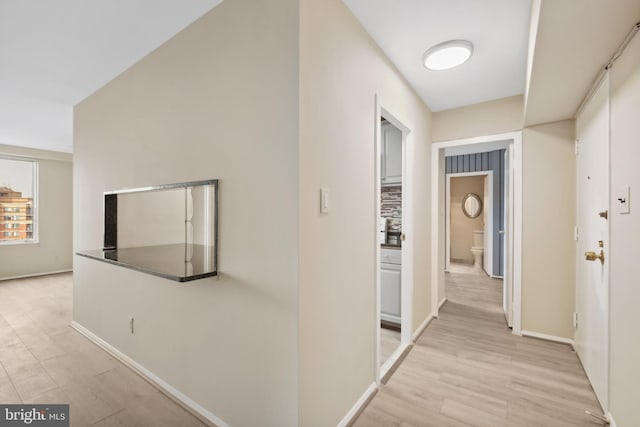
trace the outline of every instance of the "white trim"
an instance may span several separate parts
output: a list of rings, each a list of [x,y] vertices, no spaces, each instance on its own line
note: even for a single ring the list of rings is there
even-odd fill
[[[434,316],[430,314],[420,325],[414,332],[412,338],[412,342],[415,343],[434,318]]]
[[[338,424],[337,423],[337,427],[347,427],[354,419],[365,406],[374,393],[376,392],[378,388],[377,383],[374,382],[370,385]]]
[[[521,131],[517,131],[515,132],[509,132],[498,134],[489,135],[458,139],[434,142],[432,145],[437,146],[440,148],[447,148],[464,146],[474,144],[486,144],[487,149],[491,151],[505,147],[516,135],[521,133]],[[472,152],[481,152],[485,150],[483,148]],[[457,151],[448,150],[452,153],[459,152]],[[498,145],[498,142],[503,144]]]
[[[432,143],[432,221],[431,225],[432,247],[432,284],[431,291],[432,311],[434,316],[438,317],[438,294],[440,285],[444,283],[444,252],[441,248],[443,245],[444,233],[442,229],[444,224],[444,209],[441,209],[440,196],[444,196],[444,153],[445,149],[475,144],[483,144],[477,147],[481,152],[484,146],[494,147],[496,142],[512,144],[514,152],[513,173],[514,192],[513,211],[514,227],[513,240],[514,244],[513,263],[513,287],[514,291],[513,300],[513,334],[521,335],[521,297],[522,276],[521,265],[522,249],[521,245],[522,239],[522,132],[519,131]]]
[[[511,170],[513,173],[513,260],[512,258],[513,271],[512,275],[513,283],[512,319],[513,323],[512,330],[514,334],[521,335],[522,313],[522,241],[522,208],[523,204],[522,172],[523,163],[522,148],[522,132],[515,132],[513,140],[513,157],[514,161]]]
[[[389,371],[396,363],[412,343],[404,343],[400,342],[402,343],[396,349],[389,357],[380,368],[380,376],[381,380],[386,376]]]
[[[566,344],[573,346],[574,341],[571,339],[563,337],[549,335],[535,332],[531,331],[522,330],[521,333],[522,336],[530,337],[555,342]]]
[[[448,299],[445,297],[443,297],[438,306],[439,311],[445,303],[446,303]]]
[[[378,94],[374,96],[375,109],[374,124],[374,174],[373,178],[375,195],[373,208],[374,216],[374,241],[375,248],[374,252],[375,302],[374,306],[375,330],[374,371],[374,376],[375,384],[380,384],[381,378],[379,369],[381,356],[380,352],[381,342],[381,275],[381,244],[379,230],[379,219],[381,215],[381,208],[380,204],[381,196],[381,129],[380,118],[382,113]]]
[[[407,159],[414,159],[413,152],[414,143],[411,129],[406,126],[406,122],[384,108],[379,94],[374,95],[374,146],[374,174],[373,181],[375,185],[374,191],[376,195],[373,210],[375,214],[374,223],[375,260],[374,261],[375,269],[374,273],[376,298],[375,309],[375,355],[374,376],[376,384],[380,384],[381,380],[386,372],[383,368],[389,361],[393,362],[394,356],[390,357],[381,368],[380,363],[380,324],[381,319],[380,306],[381,285],[380,270],[380,259],[381,253],[379,235],[379,229],[381,181],[381,117],[383,117],[390,123],[402,132],[402,211],[403,233],[406,239],[402,241],[401,254],[402,259],[401,268],[401,344],[394,354],[399,357],[407,346],[412,343],[413,275],[413,265],[414,249],[413,229],[414,219],[412,215],[413,207],[413,200],[412,196],[413,188],[413,166]]]
[[[71,272],[74,270],[70,269],[63,269],[65,270],[61,270],[45,272],[36,273],[24,275],[15,276],[7,277],[2,277],[0,278],[0,282],[2,281],[27,278],[34,277],[35,277],[65,273]]]
[[[205,423],[215,425],[219,427],[230,427],[227,423],[203,407],[163,380],[140,364],[111,345],[75,321],[71,321],[70,326],[98,346],[122,363],[188,411]]]
[[[607,412],[606,417],[609,421],[609,423],[610,427],[617,427],[617,425],[615,421],[611,412]]]

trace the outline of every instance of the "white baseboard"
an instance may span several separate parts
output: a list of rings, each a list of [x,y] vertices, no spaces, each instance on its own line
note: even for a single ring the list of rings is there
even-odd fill
[[[440,302],[438,307],[439,311],[445,303],[446,303],[447,299],[445,296]]]
[[[606,414],[606,418],[609,420],[610,426],[611,427],[617,427],[617,425],[610,411]]]
[[[205,424],[221,427],[229,427],[229,425],[212,413],[198,404],[135,361],[75,321],[72,321],[70,326],[111,355],[166,395]]]
[[[567,344],[573,346],[574,342],[573,340],[568,338],[549,335],[539,333],[530,331],[522,330],[521,335],[555,342]]]
[[[337,427],[347,427],[353,422],[355,418],[362,410],[377,391],[377,386],[375,382],[371,384],[357,401],[338,424]]]
[[[19,279],[26,278],[43,276],[48,275],[49,275],[72,272],[74,270],[70,269],[67,269],[63,270],[54,271],[35,273],[31,274],[15,276],[7,277],[0,277],[0,281]]]
[[[416,330],[413,335],[412,338],[412,342],[414,342],[415,343],[420,336],[427,327],[430,324],[434,317],[431,313],[421,324]]]

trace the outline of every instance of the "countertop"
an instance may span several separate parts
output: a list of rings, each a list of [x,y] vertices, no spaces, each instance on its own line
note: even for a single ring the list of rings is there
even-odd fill
[[[381,248],[386,249],[401,249],[401,245],[399,244],[396,245],[392,244],[381,244]]]
[[[215,252],[214,247],[194,244],[172,244],[170,245],[162,245],[126,248],[120,248],[113,250],[104,250],[100,249],[77,251],[77,255],[131,269],[153,275],[180,282],[185,282],[218,275],[214,256]]]

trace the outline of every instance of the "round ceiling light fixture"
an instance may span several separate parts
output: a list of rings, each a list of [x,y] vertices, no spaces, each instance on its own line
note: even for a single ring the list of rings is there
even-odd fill
[[[432,70],[445,70],[453,68],[462,64],[468,60],[472,56],[473,50],[473,45],[471,42],[464,40],[450,40],[436,45],[428,49],[423,56],[423,63],[426,68]]]

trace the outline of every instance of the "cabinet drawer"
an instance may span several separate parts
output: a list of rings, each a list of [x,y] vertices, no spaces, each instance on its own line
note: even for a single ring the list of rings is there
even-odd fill
[[[395,249],[381,248],[381,258],[380,262],[388,264],[396,264],[401,265],[401,249]]]
[[[400,271],[396,270],[391,270],[381,269],[381,294],[380,299],[381,307],[381,313],[401,317],[401,280]]]

